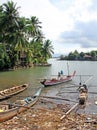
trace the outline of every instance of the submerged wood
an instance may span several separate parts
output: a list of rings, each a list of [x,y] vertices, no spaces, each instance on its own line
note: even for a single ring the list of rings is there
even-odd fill
[[[28,88],[28,84],[22,84],[24,85],[15,86],[4,90],[0,91],[0,100],[3,100],[11,97],[12,96],[17,94],[23,91]]]
[[[13,104],[4,105],[6,104],[6,102],[3,106],[1,103],[0,108],[0,122],[2,122],[10,119],[20,113],[28,109],[36,103],[39,97],[37,97],[41,94],[42,88],[43,87],[39,88],[39,90],[32,96],[27,97],[22,100],[18,100]]]
[[[76,102],[76,101],[64,98],[56,97],[44,96],[39,96],[39,97],[52,99],[59,100],[69,101],[72,102]]]

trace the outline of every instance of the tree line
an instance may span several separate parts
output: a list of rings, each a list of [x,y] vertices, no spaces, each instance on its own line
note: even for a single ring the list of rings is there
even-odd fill
[[[89,52],[80,52],[80,53],[76,50],[73,52],[71,52],[67,55],[66,56],[62,55],[58,58],[61,60],[88,60],[97,61],[97,50],[93,50]]]
[[[20,11],[18,11],[20,7],[17,7],[17,4],[12,1],[8,1],[8,2],[1,5],[0,6],[0,70],[18,67],[21,66],[31,66],[34,64],[43,63],[43,64],[47,63],[47,60],[52,57],[53,52],[54,48],[53,49],[52,43],[49,39],[45,39],[42,29],[41,23],[37,17],[35,16],[31,16],[30,18],[20,17],[19,12]]]

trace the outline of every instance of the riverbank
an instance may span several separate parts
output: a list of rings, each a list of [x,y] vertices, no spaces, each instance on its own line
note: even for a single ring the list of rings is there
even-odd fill
[[[0,124],[0,130],[76,130],[88,130],[86,129],[92,130],[96,130],[97,128],[97,115],[89,115],[79,114],[72,112],[68,115],[62,120],[60,119],[70,108],[71,107],[67,104],[57,104],[51,101],[46,100],[42,99],[40,99],[37,103],[36,105],[24,112],[20,114],[19,114],[11,119],[5,122],[1,123]]]

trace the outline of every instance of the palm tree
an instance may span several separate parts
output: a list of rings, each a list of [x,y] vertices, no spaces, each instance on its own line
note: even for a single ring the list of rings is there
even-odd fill
[[[27,46],[27,41],[24,34],[24,28],[25,24],[26,24],[24,20],[21,19],[24,19],[19,17],[18,8],[20,7],[16,7],[16,3],[15,5],[11,0],[11,2],[7,2],[9,3],[3,5],[4,8],[5,20],[2,21],[5,21],[6,19],[7,23],[8,24],[4,24],[6,29],[5,32],[6,30],[6,41],[14,47],[20,49],[18,50],[22,49],[22,48]]]
[[[39,22],[38,18],[35,17],[37,16],[32,16],[30,20],[29,18],[27,22],[27,27],[26,25],[28,32],[28,34],[31,39],[29,46],[29,48],[32,52],[32,55],[33,63],[39,62],[38,63],[40,62],[41,52],[43,44],[43,38],[44,38],[43,34],[41,30],[41,26],[38,24],[41,24],[41,22]]]
[[[4,44],[0,44],[0,70],[4,68],[10,68],[11,66],[11,64],[9,56],[7,53],[6,49]]]
[[[42,27],[40,25],[41,23],[36,16],[32,16],[30,19],[23,17],[19,17],[18,8],[20,7],[16,7],[16,3],[15,5],[12,1],[10,3],[8,0],[7,4],[2,4],[4,5],[0,6],[0,44],[4,45],[4,46],[6,50],[6,54],[9,56],[11,63],[12,61],[12,66],[16,65],[17,64],[20,59],[21,61],[21,55],[24,56],[26,55],[26,57],[24,57],[25,61],[27,64],[33,61],[33,62],[37,61],[38,63],[44,61],[42,62],[46,62],[49,57],[51,57],[51,55],[53,52],[53,48],[52,48],[50,40],[45,41],[44,45],[43,42],[43,38],[44,38],[43,34],[41,30]],[[8,58],[8,57],[6,58],[7,60]]]
[[[41,28],[43,27],[40,26],[41,22],[39,22],[38,18],[35,17],[37,16],[32,16],[31,18],[26,20],[26,28],[27,32],[26,32],[28,36],[29,34],[29,38],[33,39],[31,40],[38,39],[38,37],[41,37],[42,39],[42,35]]]
[[[44,45],[42,43],[38,41],[32,40],[31,42],[30,40],[30,44],[29,48],[32,52],[32,57],[33,63],[39,63],[40,61],[39,60],[41,56],[42,45]]]
[[[52,57],[52,54],[54,54],[53,49],[53,47],[50,40],[48,39],[49,40],[45,40],[42,50],[42,54],[44,58],[43,59],[44,62],[47,62],[47,58],[48,59]]]
[[[16,4],[15,4],[11,1],[10,3],[8,0],[7,4],[3,4],[2,6],[3,10],[2,13],[3,11],[3,15],[1,15],[0,20],[1,18],[0,22],[0,26],[4,37],[4,41],[10,43],[12,43],[12,41],[14,38],[14,33],[16,29],[18,26],[18,24],[19,14],[17,10],[19,9],[17,7],[16,9]]]
[[[0,34],[2,34],[0,38],[0,41],[5,44],[6,49],[8,54],[9,54],[10,58],[11,61],[13,65],[12,65],[13,67],[16,63],[14,62],[17,62],[18,55],[20,51],[24,51],[27,46],[27,42],[26,38],[24,34],[24,30],[22,29],[25,27],[21,25],[25,25],[24,24],[19,16],[18,9],[16,6],[16,4],[15,4],[11,1],[10,3],[8,0],[7,4],[3,4],[2,7],[2,12],[0,9]]]
[[[38,21],[40,20],[35,16],[32,16],[31,19],[32,32],[32,35],[35,36],[36,36],[41,28],[43,28],[38,24],[40,24],[42,23]]]

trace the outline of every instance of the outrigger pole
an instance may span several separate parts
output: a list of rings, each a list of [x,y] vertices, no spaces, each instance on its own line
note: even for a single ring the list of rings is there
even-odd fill
[[[60,119],[62,120],[62,119],[66,117],[66,115],[67,115],[75,109],[79,104],[80,103],[76,103],[73,107],[66,112],[65,115],[63,115]]]
[[[84,84],[85,84],[90,81],[93,77],[92,75],[89,79],[84,82]]]

